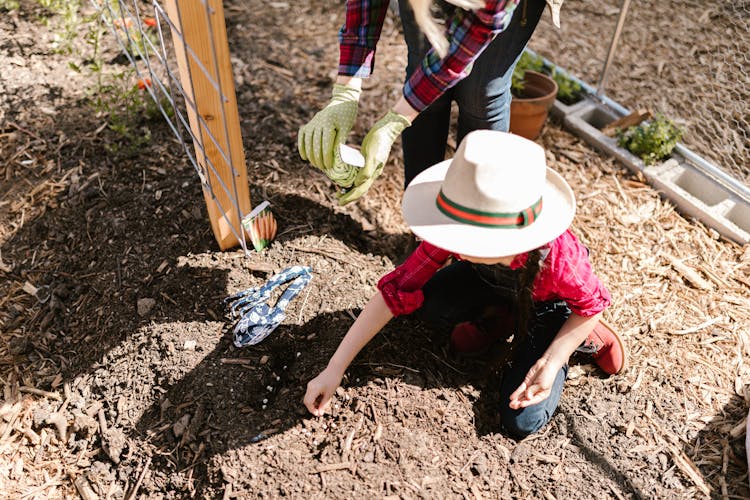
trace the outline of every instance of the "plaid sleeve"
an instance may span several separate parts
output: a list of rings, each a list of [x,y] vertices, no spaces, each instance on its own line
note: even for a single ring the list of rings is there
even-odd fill
[[[409,314],[421,307],[424,299],[422,288],[427,281],[441,268],[452,254],[429,243],[423,241],[417,248],[403,263],[391,272],[382,277],[378,284],[378,288],[388,307],[394,316]]]
[[[485,7],[474,12],[457,9],[449,24],[447,35],[450,44],[447,55],[442,59],[430,48],[420,67],[416,69],[405,85],[404,90],[404,97],[415,110],[422,111],[446,91],[468,75],[468,70],[473,62],[489,44],[496,35],[506,29],[510,22],[514,10],[519,0],[486,0]]]
[[[376,46],[380,36],[383,24],[389,5],[389,0],[346,0],[346,15],[345,22],[338,34],[340,53],[338,74],[341,75],[365,78],[370,76],[374,68]]]

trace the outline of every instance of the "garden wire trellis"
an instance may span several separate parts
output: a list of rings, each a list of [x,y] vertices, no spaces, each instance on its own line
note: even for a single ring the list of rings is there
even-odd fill
[[[149,93],[196,171],[202,186],[214,235],[222,250],[239,245],[248,253],[247,237],[240,221],[250,212],[249,189],[227,42],[222,5],[219,0],[165,0],[165,6],[155,0],[149,4],[133,0],[92,0],[134,70],[140,88]]]

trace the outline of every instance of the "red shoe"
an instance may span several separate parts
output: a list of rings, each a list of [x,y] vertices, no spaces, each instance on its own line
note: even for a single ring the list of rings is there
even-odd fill
[[[463,322],[455,326],[451,333],[450,339],[450,343],[453,350],[459,353],[471,355],[478,355],[486,352],[498,338],[485,332],[474,322]]]
[[[485,352],[496,342],[508,336],[513,330],[515,326],[515,320],[513,316],[507,308],[498,307],[492,311],[492,314],[479,321],[482,323],[472,322],[463,322],[455,326],[451,333],[450,341],[452,349],[460,353],[470,355],[478,355]]]
[[[628,354],[627,349],[623,340],[616,330],[603,320],[598,320],[600,321],[584,342],[576,351],[591,354],[596,364],[606,373],[610,375],[619,373],[623,371],[627,368],[627,360]]]

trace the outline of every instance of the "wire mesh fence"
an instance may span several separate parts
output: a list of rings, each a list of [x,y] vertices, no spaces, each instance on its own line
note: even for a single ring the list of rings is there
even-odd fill
[[[227,42],[222,5],[220,0],[165,0],[163,4],[155,0],[149,4],[135,0],[92,0],[104,19],[135,72],[139,87],[149,93],[192,164],[201,182],[214,235],[222,250],[239,245],[248,253],[247,238],[240,221],[250,212],[249,189]]]
[[[707,9],[706,20],[723,27],[724,36],[719,37],[720,46],[716,51],[716,58],[707,65],[707,71],[710,76],[707,88],[699,97],[713,103],[715,107],[697,108],[705,127],[695,127],[695,139],[691,140],[702,153],[718,164],[724,164],[740,175],[744,174],[746,183],[750,180],[750,104],[750,27],[750,1],[742,2],[722,2],[717,5],[715,10]]]

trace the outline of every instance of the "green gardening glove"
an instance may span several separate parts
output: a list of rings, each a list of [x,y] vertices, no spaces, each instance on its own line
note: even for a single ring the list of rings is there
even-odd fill
[[[300,157],[325,172],[334,166],[334,148],[345,141],[354,124],[356,118],[359,98],[362,90],[339,84],[334,84],[330,102],[321,110],[305,125],[298,131],[298,148]]]
[[[382,172],[387,161],[393,144],[402,131],[411,125],[409,119],[391,110],[372,127],[363,140],[361,147],[361,151],[365,159],[364,167],[358,172],[351,189],[339,196],[339,204],[344,205],[356,200],[362,196],[370,187],[374,181]]]

